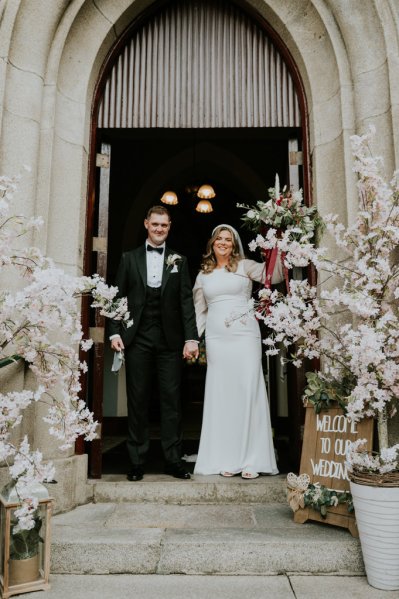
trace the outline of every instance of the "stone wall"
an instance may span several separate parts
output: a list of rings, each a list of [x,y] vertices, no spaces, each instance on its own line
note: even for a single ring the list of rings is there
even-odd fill
[[[120,34],[132,20],[151,4],[151,0],[49,0],[38,2],[30,0],[0,0],[0,172],[15,175],[24,163],[32,167],[30,175],[24,178],[17,202],[26,214],[41,214],[47,226],[33,241],[67,271],[78,274],[82,271],[92,99],[101,64]],[[334,211],[345,221],[351,221],[356,210],[355,180],[351,169],[349,135],[363,132],[371,121],[378,129],[377,149],[384,157],[388,174],[398,163],[399,137],[399,9],[396,0],[264,0],[248,0],[248,5],[259,12],[283,39],[299,69],[307,95],[313,199],[322,213]],[[48,456],[56,459],[63,498],[59,497],[58,509],[67,509],[89,497],[85,480],[86,456],[60,455],[53,443],[48,442]],[[38,413],[33,420],[32,439],[42,437],[41,417]]]

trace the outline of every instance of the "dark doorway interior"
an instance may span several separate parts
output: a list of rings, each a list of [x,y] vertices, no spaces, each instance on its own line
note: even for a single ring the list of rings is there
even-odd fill
[[[180,202],[175,206],[171,206],[172,228],[168,241],[169,246],[188,257],[193,283],[208,239],[213,228],[220,223],[228,223],[239,230],[245,250],[254,234],[242,227],[242,210],[237,207],[237,203],[252,204],[267,198],[267,188],[274,185],[275,173],[279,174],[281,183],[288,183],[288,140],[294,138],[300,141],[301,129],[270,128],[266,129],[221,129],[215,130],[195,129],[99,130],[98,141],[111,143],[111,162],[108,241],[108,280],[113,282],[121,253],[140,245],[145,239],[143,221],[149,207],[159,203],[163,192],[170,189],[176,192]],[[184,421],[185,453],[196,453],[201,426],[203,391],[206,366],[185,366],[182,394]],[[105,407],[103,425],[103,473],[124,473],[127,467],[123,443],[127,419],[114,414]],[[275,429],[275,443],[278,449],[280,471],[285,471],[293,465],[289,463],[285,446],[289,441],[287,434],[288,428],[278,414],[272,387],[270,396],[272,419]],[[152,425],[152,452],[149,463],[149,470],[160,471],[159,426],[159,413],[155,388],[149,413]],[[209,214],[200,214],[194,210],[198,201],[188,188],[210,182],[216,191],[216,197],[212,200],[213,212]],[[248,257],[261,258],[248,251]],[[106,390],[108,372],[104,371]]]

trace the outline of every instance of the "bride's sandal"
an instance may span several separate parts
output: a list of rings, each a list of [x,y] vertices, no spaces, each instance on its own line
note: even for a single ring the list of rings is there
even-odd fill
[[[221,471],[220,474],[221,476],[226,477],[232,477],[236,476],[236,473],[234,473],[226,471]]]
[[[258,478],[260,473],[252,472],[244,470],[241,475],[243,479],[248,479],[246,480],[254,479]]]

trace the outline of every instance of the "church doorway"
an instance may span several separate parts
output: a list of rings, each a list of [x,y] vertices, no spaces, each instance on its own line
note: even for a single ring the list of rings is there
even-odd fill
[[[253,235],[242,227],[239,203],[252,204],[267,197],[267,188],[273,185],[276,172],[282,182],[309,190],[306,163],[307,142],[303,95],[275,40],[234,3],[220,0],[213,2],[163,2],[158,11],[132,26],[118,43],[114,55],[109,57],[99,81],[94,105],[87,263],[88,270],[100,272],[112,284],[121,253],[142,244],[145,237],[143,221],[149,207],[158,203],[164,192],[171,189],[177,194],[179,203],[170,207],[173,225],[167,244],[188,257],[193,283],[207,241],[214,226],[225,221],[239,230],[246,248]],[[91,323],[98,337],[88,394],[96,417],[101,421],[101,439],[92,443],[90,473],[94,478],[108,472],[125,471],[123,441],[126,428],[126,401],[123,373],[116,376],[110,372],[112,357],[103,320]],[[299,395],[301,383],[296,372],[286,372],[277,360],[265,361],[264,368],[269,387],[272,420],[281,471],[294,467],[299,458],[302,418]],[[185,453],[196,453],[201,425],[203,394],[206,365],[185,365],[182,392]],[[203,183],[211,183],[216,192],[211,213],[203,214],[195,210],[198,201],[193,190]],[[153,468],[158,469],[159,413],[156,390],[151,402],[150,415],[154,451]],[[213,79],[215,90],[208,92],[202,88],[209,73],[202,68],[206,65],[211,73],[220,71],[222,79]],[[210,44],[196,46],[187,35],[187,30],[200,39],[202,27]],[[247,47],[242,45],[242,31],[254,42]],[[216,59],[211,54],[213,44],[223,51]],[[254,44],[259,51],[249,61],[249,53]],[[186,68],[179,74],[178,54]],[[223,80],[226,69],[234,81]],[[233,99],[225,92],[232,85]],[[246,87],[236,85],[244,78]]]

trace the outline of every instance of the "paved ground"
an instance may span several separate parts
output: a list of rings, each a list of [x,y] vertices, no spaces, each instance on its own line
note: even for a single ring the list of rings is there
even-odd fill
[[[254,599],[328,599],[332,598],[347,599],[398,599],[399,591],[382,591],[371,588],[364,577],[316,576],[237,576],[129,575],[53,575],[51,579],[52,589],[42,595],[38,592],[21,595],[21,599],[84,599]]]

